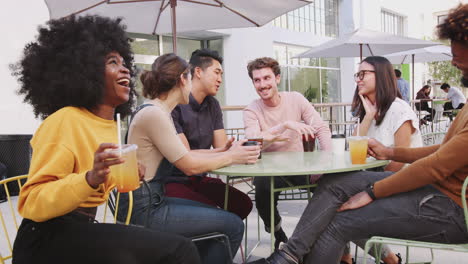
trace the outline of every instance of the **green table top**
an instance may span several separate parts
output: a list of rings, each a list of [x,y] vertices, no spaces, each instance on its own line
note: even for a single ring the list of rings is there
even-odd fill
[[[349,152],[337,153],[316,151],[314,152],[276,152],[262,153],[262,158],[256,164],[246,165],[233,165],[211,171],[215,174],[233,176],[273,176],[296,175],[321,174],[354,171],[371,168],[386,166],[390,162],[386,160],[376,160],[373,158],[368,158],[366,164],[361,164],[355,165],[351,164]]]

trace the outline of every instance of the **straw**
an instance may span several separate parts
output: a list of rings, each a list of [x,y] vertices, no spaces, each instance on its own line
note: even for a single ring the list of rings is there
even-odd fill
[[[261,136],[261,128],[260,123],[258,119],[256,119],[257,127],[258,125],[258,130],[256,130],[255,138],[260,138]]]
[[[121,136],[121,130],[120,128],[121,126],[120,113],[117,113],[116,117],[117,125],[118,144],[119,151],[121,151],[122,147]]]
[[[360,119],[358,116],[357,121],[357,136],[360,136],[359,129],[360,123]]]

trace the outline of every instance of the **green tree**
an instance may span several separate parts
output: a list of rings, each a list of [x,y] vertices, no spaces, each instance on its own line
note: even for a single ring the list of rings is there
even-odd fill
[[[449,83],[450,85],[454,85],[458,86],[460,82],[460,78],[462,77],[461,71],[456,68],[457,67],[452,66],[450,61],[442,61],[440,62],[433,62],[429,63],[429,73],[432,77],[435,81],[436,80]]]
[[[458,86],[460,82],[460,78],[462,77],[461,71],[451,65],[451,61],[442,61],[438,62],[432,62],[428,63],[429,67],[429,73],[433,79],[441,82],[445,82],[451,84],[449,85],[454,85]],[[449,40],[430,39],[431,41],[440,42],[445,45],[450,45]]]

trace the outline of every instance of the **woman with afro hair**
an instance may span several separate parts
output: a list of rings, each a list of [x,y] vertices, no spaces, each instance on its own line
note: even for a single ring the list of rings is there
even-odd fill
[[[45,27],[41,27],[36,41],[27,45],[22,59],[12,68],[21,85],[19,93],[25,96],[24,101],[32,105],[35,115],[45,119],[31,141],[33,152],[28,178],[20,194],[18,204],[20,214],[24,217],[15,240],[13,252],[13,263],[139,263],[200,263],[199,256],[192,242],[183,237],[133,226],[95,223],[96,207],[104,202],[115,185],[109,174],[109,167],[125,162],[116,155],[104,150],[117,148],[116,112],[124,116],[130,113],[135,93],[133,79],[135,75],[129,41],[120,19],[110,19],[96,16],[72,17],[49,21]]]

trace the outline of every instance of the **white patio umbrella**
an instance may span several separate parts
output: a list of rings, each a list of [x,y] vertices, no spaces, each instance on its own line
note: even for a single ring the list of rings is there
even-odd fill
[[[122,17],[127,27],[127,32],[149,34],[161,34],[172,33],[174,53],[176,50],[176,33],[201,30],[262,26],[275,18],[285,13],[311,3],[309,0],[45,0],[49,10],[50,18],[54,19],[69,16],[73,14],[78,15],[94,14],[111,17]]]
[[[412,64],[412,88],[413,100],[415,95],[414,76],[414,63],[422,63],[440,61],[447,61],[452,59],[452,54],[450,46],[441,45],[437,45],[419,49],[411,50],[385,55],[386,58],[393,64]]]
[[[358,57],[362,60],[363,57],[378,55],[382,56],[386,54],[408,50],[422,48],[441,44],[434,42],[412,38],[399,36],[365,29],[358,29],[353,32],[333,40],[324,43],[296,56],[302,58],[344,57]]]

